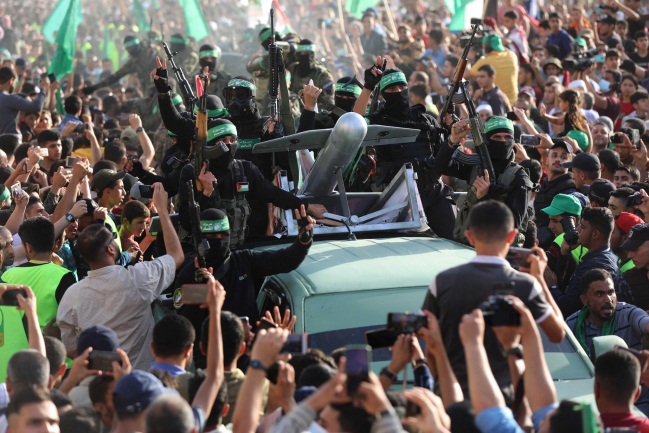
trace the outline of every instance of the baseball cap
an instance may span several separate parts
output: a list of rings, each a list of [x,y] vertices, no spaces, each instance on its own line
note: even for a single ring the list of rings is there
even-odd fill
[[[550,65],[554,65],[558,67],[559,69],[563,70],[562,64],[560,60],[556,58],[549,58],[543,65],[543,69],[545,72],[546,67]]]
[[[525,94],[530,96],[534,98],[536,98],[536,93],[534,89],[530,86],[523,86],[519,91],[519,97],[521,94]]]
[[[498,35],[493,33],[484,36],[482,41],[483,45],[488,46],[495,51],[501,52],[506,50],[502,42],[502,38]]]
[[[553,149],[557,147],[561,147],[565,149],[571,154],[573,153],[573,149],[571,145],[565,141],[561,139],[557,139],[553,140],[553,145],[549,149]]]
[[[633,227],[639,224],[643,224],[645,222],[641,218],[634,214],[626,212],[621,212],[615,219],[615,225],[622,231],[626,234],[629,234],[632,228]]]
[[[139,179],[127,173],[123,178],[123,183],[126,193],[130,195],[130,192],[133,186],[137,183]]]
[[[87,348],[91,347],[95,350],[108,351],[115,351],[119,346],[119,342],[115,332],[111,329],[102,325],[96,325],[82,331],[78,338],[77,345],[77,353],[80,354],[84,352]]]
[[[611,15],[607,15],[596,21],[599,23],[607,24],[611,24],[615,25],[617,22],[616,18]]]
[[[582,207],[578,199],[572,195],[564,194],[557,194],[553,199],[550,206],[542,209],[543,212],[550,216],[557,216],[565,214],[568,214],[577,216],[581,215]]]
[[[164,394],[175,394],[174,390],[165,388],[160,380],[150,373],[140,370],[133,370],[132,372],[122,377],[115,386],[113,393],[115,410],[119,415],[136,414],[146,410],[155,399]]]
[[[150,198],[143,198],[141,195],[139,186],[145,186],[144,185],[141,181],[137,180],[136,181],[129,189],[127,189],[131,198],[131,199],[140,201],[141,202],[146,205],[148,205],[152,199]]]
[[[132,128],[131,129],[130,127],[123,130],[120,135],[120,140],[126,144],[138,144],[139,142],[136,131]]]
[[[574,157],[572,161],[563,163],[563,167],[567,168],[571,168],[573,167],[586,172],[596,172],[600,170],[601,166],[598,158],[596,155],[588,153],[580,153]]]
[[[632,227],[629,233],[629,237],[621,246],[622,249],[628,251],[632,251],[637,249],[645,242],[649,241],[649,223],[644,223],[642,224],[638,224]]]
[[[113,170],[109,169],[103,169],[94,174],[91,184],[91,189],[97,192],[101,191],[105,188],[111,183],[119,179],[123,179],[126,174],[124,171],[117,172]]]
[[[586,150],[588,146],[588,136],[582,131],[573,129],[569,131],[566,135],[566,137],[570,138],[576,141],[578,146],[582,151],[586,151]]]
[[[575,45],[581,46],[586,48],[587,44],[585,39],[581,37],[577,37],[574,41]]]
[[[588,195],[591,200],[595,200],[603,204],[607,204],[608,202],[610,193],[616,189],[615,185],[607,179],[600,178],[595,180],[591,183]]]

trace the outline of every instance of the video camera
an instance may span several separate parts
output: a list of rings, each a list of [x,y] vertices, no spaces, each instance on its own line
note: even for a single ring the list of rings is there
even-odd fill
[[[489,33],[482,30],[479,30],[476,35],[471,45],[471,49],[475,52],[476,59],[484,56],[483,46],[482,41],[483,36]],[[459,41],[461,49],[464,49],[471,39],[471,31],[466,31],[461,34]],[[471,25],[483,25],[482,19],[476,18],[471,18]]]
[[[491,295],[478,307],[483,313],[485,324],[489,326],[520,326],[520,313],[517,312],[513,306],[513,302],[503,295]]]
[[[368,345],[375,349],[390,347],[394,344],[397,338],[401,334],[412,334],[417,333],[419,329],[428,327],[428,316],[409,313],[388,313],[387,328],[370,331],[365,333],[366,340]]]

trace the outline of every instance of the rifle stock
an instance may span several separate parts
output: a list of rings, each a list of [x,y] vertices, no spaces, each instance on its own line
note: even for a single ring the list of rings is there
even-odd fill
[[[202,76],[204,91],[199,100],[199,109],[196,115],[194,149],[194,176],[196,180],[196,187],[198,191],[202,191],[203,186],[198,179],[204,162],[204,155],[203,155],[207,140],[207,127],[208,121],[206,103],[207,105],[207,94],[208,76]]]
[[[179,86],[182,97],[185,104],[191,112],[195,103],[197,99],[193,92],[189,83],[182,69],[177,66],[173,58],[177,53],[171,53],[171,52],[166,42],[163,42],[163,47],[168,61],[171,66]]]

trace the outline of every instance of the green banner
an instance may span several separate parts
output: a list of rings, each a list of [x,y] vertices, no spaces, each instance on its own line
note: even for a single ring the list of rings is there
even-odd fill
[[[209,36],[210,30],[206,22],[197,0],[179,0],[179,3],[183,10],[183,14],[185,22],[186,31],[187,35],[194,38],[198,42],[199,42]]]
[[[53,57],[49,72],[54,73],[59,81],[66,75],[73,72],[73,68],[75,47],[75,43],[79,22],[77,18],[81,5],[81,0],[71,0],[67,11],[57,35],[56,39],[57,47]]]

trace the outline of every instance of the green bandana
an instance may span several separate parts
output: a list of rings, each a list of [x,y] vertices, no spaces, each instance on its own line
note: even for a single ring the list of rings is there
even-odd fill
[[[259,42],[262,43],[271,37],[271,30],[269,29],[264,30],[259,36]],[[275,32],[275,37],[277,38],[281,37],[280,36],[278,32]]]
[[[255,85],[245,80],[237,79],[233,79],[228,82],[227,88],[228,87],[245,87],[250,89],[255,93],[257,89]]]
[[[209,142],[217,138],[228,135],[232,135],[236,136],[237,132],[236,127],[232,124],[223,124],[209,129],[207,135],[207,141]]]
[[[362,88],[354,84],[336,83],[335,90],[335,92],[344,92],[351,93],[358,97],[361,94]]]
[[[4,201],[10,198],[10,188],[6,187],[5,187],[4,191],[0,194],[0,202]]]
[[[206,220],[200,221],[200,228],[202,233],[213,233],[228,232],[230,229],[228,218],[227,217],[220,220]]]
[[[402,83],[407,85],[407,81],[404,72],[396,71],[398,72],[393,72],[382,77],[380,81],[380,91],[382,91],[389,86],[398,83]]]
[[[221,55],[221,51],[220,49],[216,49],[214,50],[210,50],[200,51],[199,54],[199,58],[201,59],[209,57],[219,58]]]
[[[125,48],[127,48],[135,46],[140,44],[140,40],[137,38],[136,38],[124,43]]]
[[[170,40],[171,43],[186,44],[187,42],[185,38],[179,37],[171,37]]]
[[[226,107],[222,109],[215,109],[207,110],[207,114],[208,118],[219,118],[226,117],[230,114],[229,113]],[[194,109],[194,115],[198,115],[197,114],[199,110],[197,106],[195,106]]]
[[[505,129],[510,131],[513,133],[514,130],[512,121],[504,117],[493,117],[485,123],[485,133],[489,133],[491,131],[498,129],[504,130]]]
[[[588,317],[589,311],[588,307],[584,306],[579,312],[575,326],[574,333],[575,336],[584,350],[585,350],[589,357],[591,356],[590,349],[586,342],[586,318]],[[615,326],[616,323],[617,307],[612,317],[604,322],[601,331],[601,336],[612,335],[614,334]]]
[[[315,52],[316,50],[316,46],[315,44],[299,45],[299,43],[296,47],[296,51],[299,52]]]
[[[177,137],[177,134],[174,133],[170,131],[167,131],[167,135],[170,137]]]
[[[175,94],[172,98],[171,100],[173,105],[178,105],[183,103],[183,100],[181,95],[177,94]]]

